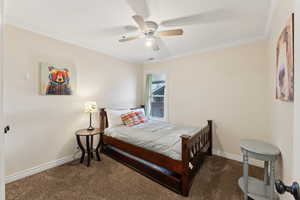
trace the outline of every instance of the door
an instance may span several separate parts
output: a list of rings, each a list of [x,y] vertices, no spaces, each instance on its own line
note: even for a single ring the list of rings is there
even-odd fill
[[[3,8],[3,0],[0,0],[0,200],[4,200],[5,198],[5,189],[4,170],[4,135],[3,130],[4,124],[3,119],[3,82],[2,84],[3,78],[2,80],[3,72]]]

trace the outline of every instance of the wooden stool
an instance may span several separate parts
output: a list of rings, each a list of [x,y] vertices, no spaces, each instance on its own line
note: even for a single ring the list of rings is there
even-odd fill
[[[239,185],[244,194],[244,200],[248,200],[248,196],[256,200],[271,200],[278,199],[278,197],[275,193],[274,189],[275,181],[275,162],[280,154],[280,150],[273,145],[263,142],[255,140],[241,140],[240,147],[241,147],[241,151],[243,155],[243,177],[240,178],[238,182]],[[248,159],[249,157],[264,161],[264,181],[248,176],[248,167],[249,169]]]

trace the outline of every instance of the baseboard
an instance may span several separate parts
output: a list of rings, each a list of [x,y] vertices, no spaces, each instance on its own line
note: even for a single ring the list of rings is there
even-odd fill
[[[5,183],[9,183],[26,177],[36,174],[49,169],[59,166],[66,163],[70,162],[74,160],[74,155],[70,155],[57,160],[42,164],[35,167],[17,172],[11,175],[5,177]]]
[[[53,168],[72,161],[74,160],[74,155],[70,155],[57,160],[42,164],[35,167],[17,172],[11,175],[5,177],[5,183],[9,183],[26,177],[36,174],[49,169]],[[214,155],[220,156],[228,159],[233,160],[240,162],[242,162],[242,157],[241,155],[233,154],[214,149],[213,152]],[[255,165],[253,166],[263,167],[263,164],[258,162],[253,161],[255,160],[250,160],[250,164]]]
[[[213,150],[213,155],[215,155],[226,158],[232,160],[239,161],[237,162],[242,162],[242,155],[234,154],[229,153],[214,149]],[[263,168],[264,166],[263,162],[259,162],[259,161],[253,159],[249,159],[249,163],[252,165]]]

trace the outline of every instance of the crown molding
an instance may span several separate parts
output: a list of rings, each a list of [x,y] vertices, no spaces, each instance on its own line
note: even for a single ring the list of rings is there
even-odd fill
[[[167,58],[158,60],[150,61],[143,62],[143,64],[147,64],[164,62],[172,60],[179,58],[181,58],[197,54],[212,52],[218,50],[224,49],[232,47],[237,47],[243,45],[250,44],[259,41],[265,41],[266,39],[264,35],[256,37],[254,37],[242,40],[235,41],[231,42],[229,42],[217,45],[207,48],[193,50],[186,53],[174,56],[171,56]]]

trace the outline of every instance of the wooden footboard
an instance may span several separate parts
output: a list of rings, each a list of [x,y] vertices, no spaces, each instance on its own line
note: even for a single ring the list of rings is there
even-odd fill
[[[201,130],[196,134],[192,136],[189,136],[185,135],[181,136],[182,140],[182,164],[183,172],[181,180],[182,188],[182,193],[184,196],[188,196],[188,195],[193,179],[200,167],[205,155],[212,155],[212,120],[208,120],[208,126]]]
[[[100,114],[101,144],[101,152],[119,161],[163,185],[187,197],[194,177],[201,166],[203,158],[207,155],[212,155],[212,121],[208,120],[208,125],[192,136],[187,136],[185,135],[181,136],[182,144],[182,160],[175,160],[167,156],[132,144],[130,144],[112,137],[104,135],[104,131],[108,126],[107,113],[106,115],[105,109],[101,109]],[[153,166],[153,164],[171,172],[172,172],[172,175],[166,173]],[[121,154],[121,153],[109,147],[109,145],[129,154]],[[146,162],[150,162],[152,165],[146,164]],[[137,157],[134,160],[133,157]]]

